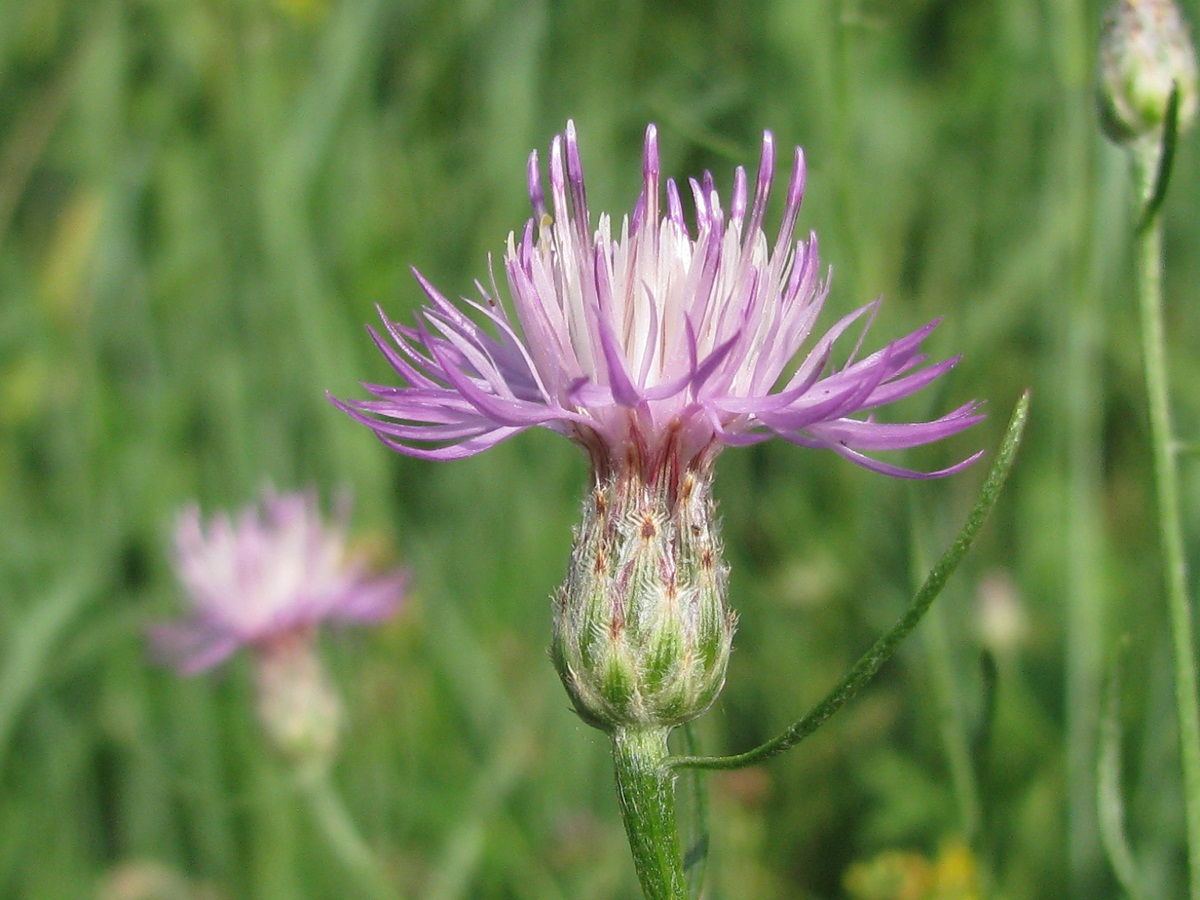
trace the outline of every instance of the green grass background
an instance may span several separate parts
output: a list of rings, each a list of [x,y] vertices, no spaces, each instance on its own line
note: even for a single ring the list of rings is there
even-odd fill
[[[882,294],[872,346],[944,315],[929,350],[964,360],[937,390],[886,414],[911,418],[984,397],[990,419],[960,438],[904,456],[907,463],[934,468],[996,441],[1022,388],[1035,392],[1027,443],[996,515],[930,618],[865,695],[801,748],[755,771],[712,777],[711,898],[838,898],[847,867],[892,848],[934,854],[945,841],[968,841],[992,898],[1120,897],[1097,837],[1095,746],[1103,679],[1119,636],[1131,636],[1122,698],[1124,815],[1149,897],[1182,896],[1184,856],[1170,658],[1154,531],[1128,242],[1132,191],[1125,156],[1099,136],[1091,85],[1101,3],[1075,0],[770,0],[766,2],[362,2],[351,0],[0,0],[0,897],[136,897],[129,877],[161,865],[218,898],[334,898],[354,895],[257,729],[246,660],[188,681],[147,661],[143,628],[181,609],[168,558],[174,513],[195,498],[209,510],[245,505],[263,484],[355,492],[355,528],[384,555],[413,566],[417,590],[403,615],[383,628],[326,636],[324,646],[350,712],[335,778],[368,840],[406,896],[427,898],[634,898],[638,893],[614,800],[605,739],[576,720],[546,657],[551,593],[561,580],[587,471],[580,451],[550,432],[528,433],[472,460],[439,464],[392,455],[323,396],[362,396],[358,380],[393,380],[362,328],[377,304],[404,320],[422,299],[407,268],[415,264],[450,296],[468,293],[527,215],[524,162],[572,117],[578,126],[593,209],[630,210],[640,182],[640,143],[647,121],[658,122],[666,172],[682,178],[710,168],[727,191],[735,164],[755,165],[762,129],[809,153],[809,189],[800,225],[817,230],[834,278],[828,319]],[[984,467],[943,482],[908,485],[778,442],[723,454],[716,479],[740,628],[725,693],[699,726],[706,750],[735,752],[771,735],[822,695],[889,622],[970,506]],[[1185,439],[1200,428],[1198,147],[1185,139],[1166,209],[1167,299],[1174,402]],[[1184,460],[1184,505],[1195,558],[1200,512],[1195,463]],[[996,659],[995,715],[988,718],[982,649]],[[1006,637],[984,614],[999,609],[1020,621]]]

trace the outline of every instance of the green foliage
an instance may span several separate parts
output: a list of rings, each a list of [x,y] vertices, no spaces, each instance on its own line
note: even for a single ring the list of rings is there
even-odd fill
[[[207,509],[244,505],[261,484],[354,491],[356,529],[416,570],[416,597],[401,618],[375,631],[328,635],[324,645],[350,721],[333,777],[365,837],[407,897],[634,898],[638,892],[612,789],[607,741],[575,718],[547,657],[552,593],[563,579],[586,476],[583,454],[554,435],[531,432],[473,460],[434,465],[392,455],[324,400],[392,377],[363,330],[377,303],[402,320],[421,300],[407,267],[415,264],[450,296],[467,293],[526,215],[524,157],[575,118],[594,207],[621,212],[633,204],[644,125],[659,123],[664,171],[681,178],[709,168],[727,189],[734,164],[754,165],[762,128],[806,149],[811,171],[801,226],[816,229],[834,277],[830,317],[883,294],[877,339],[944,315],[931,352],[964,357],[938,396],[909,404],[915,414],[984,396],[992,418],[971,433],[905,458],[931,468],[999,440],[1007,412],[1027,385],[1035,396],[1027,438],[1003,501],[938,604],[943,641],[912,640],[864,694],[800,749],[763,767],[714,777],[707,881],[714,898],[838,897],[850,867],[896,849],[934,859],[940,847],[967,838],[989,898],[1117,897],[1098,837],[1095,772],[1104,665],[1116,637],[1131,635],[1122,690],[1124,826],[1150,897],[1182,893],[1182,829],[1166,625],[1153,520],[1128,242],[1135,210],[1124,156],[1100,137],[1091,81],[1102,4],[941,0],[715,3],[284,0],[0,0],[0,750],[0,897],[117,897],[138,875],[224,898],[345,897],[341,872],[259,734],[246,661],[187,682],[146,660],[143,627],[179,609],[167,555],[174,512],[194,497]],[[925,557],[947,543],[977,492],[984,467],[943,482],[906,486],[777,441],[720,457],[716,487],[739,627],[724,694],[696,727],[705,753],[737,752],[769,738],[823,696],[903,609]],[[1167,310],[1177,430],[1193,442],[1200,425],[1196,316],[1198,148],[1183,137],[1166,205]],[[1182,505],[1190,535],[1200,534],[1200,484],[1184,459]],[[962,783],[975,784],[977,822],[963,821]],[[957,778],[955,747],[970,747],[971,779]],[[983,648],[995,658],[994,697],[978,662]]]

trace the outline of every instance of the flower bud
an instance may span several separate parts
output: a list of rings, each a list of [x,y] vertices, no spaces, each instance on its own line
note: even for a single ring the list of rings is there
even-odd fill
[[[576,529],[568,576],[555,601],[552,658],[580,716],[590,724],[607,731],[626,726],[674,727],[695,718],[709,707],[723,686],[736,618],[726,606],[727,568],[723,561],[708,471],[688,471],[677,480],[662,478],[649,483],[633,466],[599,478],[585,504],[582,524]]]
[[[289,764],[302,771],[320,772],[331,762],[336,748],[342,715],[341,704],[318,655],[313,629],[300,629],[278,635],[274,639],[255,648],[255,669],[259,719],[272,745]]]
[[[1179,94],[1178,126],[1182,133],[1194,120],[1197,109],[1197,62],[1187,26],[1174,0],[1118,0],[1106,16],[1102,29],[1099,58],[1099,99],[1104,130],[1111,139],[1119,143],[1158,133],[1163,127],[1172,90],[1177,87]]]

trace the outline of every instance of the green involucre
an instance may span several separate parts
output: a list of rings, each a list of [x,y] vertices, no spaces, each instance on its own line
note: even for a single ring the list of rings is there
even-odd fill
[[[582,521],[576,531],[568,577],[556,597],[552,658],[579,714],[590,724],[607,731],[620,727],[672,727],[695,718],[711,705],[723,685],[736,620],[726,604],[727,568],[722,560],[716,513],[706,473],[686,472],[677,483],[647,483],[639,473],[627,470],[597,484],[585,502]]]

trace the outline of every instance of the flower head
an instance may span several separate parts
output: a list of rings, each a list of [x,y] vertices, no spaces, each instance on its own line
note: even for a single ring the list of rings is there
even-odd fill
[[[1117,0],[1106,14],[1100,38],[1098,94],[1103,128],[1110,138],[1119,143],[1145,136],[1157,138],[1163,128],[1172,92],[1179,91],[1178,124],[1181,133],[1191,125],[1198,112],[1198,65],[1188,26],[1175,0]]]
[[[902,477],[935,477],[957,471],[976,457],[933,473],[919,473],[874,459],[866,453],[912,447],[949,437],[978,421],[977,404],[971,402],[933,421],[899,424],[875,422],[871,411],[920,390],[955,364],[956,359],[929,364],[919,348],[936,321],[861,358],[857,350],[879,303],[859,307],[812,340],[829,285],[819,271],[816,236],[793,237],[805,182],[804,156],[797,147],[781,226],[772,245],[762,229],[775,172],[774,138],[766,132],[754,187],[738,167],[727,212],[710,173],[689,182],[695,210],[694,229],[686,221],[679,186],[667,179],[664,205],[656,128],[646,130],[642,190],[632,214],[616,223],[605,213],[592,221],[574,126],[569,121],[565,134],[553,139],[549,163],[549,206],[536,151],[529,159],[528,184],[534,214],[519,237],[510,234],[503,263],[513,314],[494,281],[476,284],[481,299],[454,304],[416,272],[429,303],[409,327],[382,317],[387,336],[371,333],[405,386],[366,385],[374,400],[333,401],[400,453],[447,460],[475,454],[532,426],[544,426],[570,437],[589,451],[597,476],[632,465],[650,482],[665,470],[680,472],[708,465],[724,445],[750,444],[775,436],[805,446],[829,449],[869,469]],[[857,324],[860,333],[846,363],[833,365],[834,343]]]
[[[866,455],[938,441],[978,422],[977,404],[971,402],[934,421],[903,424],[876,423],[873,410],[918,391],[954,365],[955,359],[929,364],[919,348],[936,321],[861,358],[857,350],[879,304],[862,306],[813,339],[829,283],[821,278],[815,237],[793,238],[806,177],[803,154],[796,150],[781,227],[772,244],[762,230],[775,171],[774,139],[766,133],[754,187],[739,167],[727,213],[710,174],[689,182],[696,219],[690,228],[677,184],[661,178],[656,128],[646,130],[642,192],[631,215],[616,223],[606,214],[591,219],[574,125],[550,146],[548,201],[536,152],[529,157],[528,184],[533,213],[519,237],[510,233],[503,262],[512,313],[494,279],[476,285],[480,298],[454,304],[417,272],[428,301],[411,327],[382,318],[386,333],[370,332],[404,386],[365,385],[373,400],[332,401],[401,453],[447,460],[477,453],[535,425],[561,432],[584,447],[593,462],[593,483],[574,541],[567,579],[555,599],[551,656],[580,716],[600,729],[671,728],[704,712],[723,685],[735,626],[711,488],[712,462],[725,445],[750,444],[776,436],[806,447],[828,448],[871,470],[906,477],[934,477],[960,470],[976,457],[931,474],[911,471]],[[860,331],[845,363],[834,365],[834,344],[857,325]]]
[[[268,491],[259,506],[247,507],[234,522],[226,513],[216,516],[206,526],[196,505],[181,512],[175,534],[175,565],[192,607],[189,618],[155,627],[150,635],[157,652],[186,675],[216,666],[241,646],[287,646],[322,622],[376,622],[393,614],[403,599],[409,575],[399,570],[379,576],[369,574],[365,560],[353,556],[346,547],[347,504],[343,504],[337,521],[331,525],[322,520],[314,494],[278,494]]]

